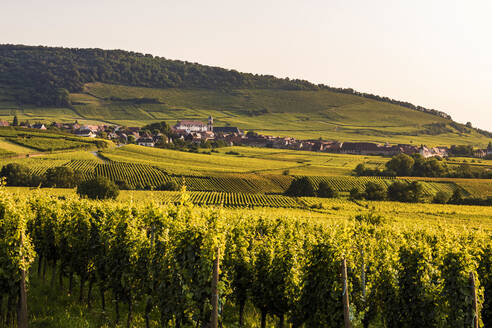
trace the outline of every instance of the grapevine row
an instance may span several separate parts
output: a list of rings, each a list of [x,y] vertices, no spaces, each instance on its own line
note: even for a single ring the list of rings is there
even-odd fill
[[[114,324],[120,320],[118,308],[123,303],[128,310],[127,326],[131,325],[135,312],[140,310],[148,326],[150,314],[158,311],[161,326],[207,326],[211,315],[211,285],[214,259],[220,254],[219,298],[221,304],[240,313],[226,317],[224,313],[220,319],[226,326],[244,326],[244,305],[250,302],[260,314],[260,326],[265,328],[267,315],[276,320],[280,328],[285,322],[295,327],[334,327],[343,322],[342,294],[350,293],[352,319],[367,326],[410,327],[466,327],[474,320],[470,283],[470,275],[474,277],[481,322],[486,326],[492,325],[492,280],[490,268],[492,261],[492,244],[489,234],[473,230],[440,227],[422,229],[418,226],[399,227],[374,214],[360,215],[342,225],[334,224],[319,225],[294,218],[267,219],[248,215],[224,218],[219,211],[196,209],[189,203],[187,194],[181,194],[180,205],[145,205],[72,199],[64,200],[37,195],[30,197],[12,195],[0,190],[0,264],[0,294],[10,313],[17,308],[22,273],[35,274],[29,268],[36,255],[39,271],[48,265],[57,276],[60,292],[79,295],[80,300],[86,302],[89,309],[93,306],[115,308]],[[348,262],[348,286],[343,289],[340,272],[342,258]],[[204,201],[217,201],[218,193],[203,193]],[[226,202],[235,202],[232,194],[220,195]],[[75,276],[81,285],[74,286]],[[146,305],[136,310],[137,303]],[[94,303],[97,296],[102,301]]]

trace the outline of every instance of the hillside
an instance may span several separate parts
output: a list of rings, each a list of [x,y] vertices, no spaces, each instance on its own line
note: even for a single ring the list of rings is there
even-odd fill
[[[298,80],[281,79],[271,76],[250,74],[119,50],[109,51],[97,49],[75,49],[0,45],[0,119],[11,120],[13,115],[18,115],[20,120],[60,121],[64,122],[78,120],[82,123],[95,123],[102,122],[133,126],[142,126],[150,122],[165,120],[171,124],[180,119],[196,119],[203,120],[211,114],[217,125],[229,125],[270,135],[332,139],[347,141],[363,141],[436,145],[467,144],[484,147],[492,140],[489,132],[476,130],[454,122],[444,113],[383,97],[360,93],[350,89],[339,89]]]

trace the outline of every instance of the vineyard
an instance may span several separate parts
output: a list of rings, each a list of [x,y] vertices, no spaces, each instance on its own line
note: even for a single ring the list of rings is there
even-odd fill
[[[96,316],[100,326],[191,327],[208,327],[211,317],[217,316],[222,327],[340,327],[344,320],[344,309],[348,309],[348,318],[354,327],[469,327],[477,319],[477,326],[492,326],[492,278],[490,267],[492,260],[491,231],[441,224],[437,226],[408,222],[404,224],[368,211],[348,218],[313,222],[293,216],[280,216],[274,212],[268,217],[251,210],[238,211],[233,215],[223,211],[192,207],[185,194],[181,194],[177,205],[164,205],[91,201],[70,198],[62,200],[39,194],[17,196],[0,188],[0,270],[1,325],[30,320],[33,325],[54,326],[51,318],[38,313],[29,316],[31,286],[25,283],[30,279],[51,290],[54,298],[45,300],[47,306],[57,298],[68,295],[84,309],[76,315],[95,325]],[[347,276],[340,275],[340,267],[345,260],[347,264]],[[69,326],[74,318],[67,318],[59,326]],[[203,194],[204,201],[217,195]],[[51,278],[42,278],[47,271]]]
[[[341,192],[349,192],[352,188],[357,188],[360,190],[364,190],[365,186],[368,182],[373,182],[383,186],[387,187],[397,180],[400,181],[410,182],[416,179],[377,177],[351,177],[349,176],[335,177],[314,176],[309,178],[316,187],[322,182],[326,183],[335,190]],[[435,181],[421,181],[424,195],[429,196],[434,196],[438,191],[443,191],[449,194],[453,193],[455,189],[459,187],[451,181],[443,181],[439,182]]]
[[[294,198],[280,195],[270,195],[247,193],[235,193],[213,192],[201,192],[197,191],[188,193],[189,201],[194,204],[199,205],[233,207],[245,208],[252,207],[294,208],[304,207],[304,204],[299,202]],[[165,203],[179,203],[181,195],[180,192],[160,192],[156,197],[161,201]]]
[[[16,144],[34,149],[41,151],[47,151],[66,150],[78,148],[89,148],[94,145],[86,142],[76,141],[60,138],[55,138],[33,137],[29,136],[27,137],[22,137],[6,138],[6,140]]]
[[[58,166],[67,166],[80,173],[83,178],[87,179],[97,176],[104,176],[115,182],[125,182],[130,189],[156,190],[163,184],[171,181],[179,185],[185,184],[188,190],[229,193],[268,194],[283,194],[296,176],[273,174],[236,173],[201,175],[188,175],[170,174],[161,167],[138,163],[103,161],[90,153],[79,151],[80,152],[51,154],[43,156],[27,158],[4,158],[0,160],[0,167],[9,163],[17,163],[27,166],[33,175],[43,175],[47,169]],[[308,176],[316,189],[320,182],[325,182],[332,188],[343,195],[347,195],[351,189],[356,188],[363,190],[368,182],[374,182],[386,188],[396,180],[408,182],[417,180],[421,181],[425,198],[432,198],[437,192],[442,191],[450,195],[458,188],[467,196],[483,198],[492,195],[492,181],[485,179],[418,178],[414,177],[397,178],[377,177],[331,176]]]

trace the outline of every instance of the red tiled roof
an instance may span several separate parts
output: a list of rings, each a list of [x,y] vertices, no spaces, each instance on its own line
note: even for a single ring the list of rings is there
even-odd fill
[[[204,123],[200,121],[186,120],[181,120],[183,121],[179,121],[178,120],[177,125],[195,125],[204,126],[207,124],[204,124]]]

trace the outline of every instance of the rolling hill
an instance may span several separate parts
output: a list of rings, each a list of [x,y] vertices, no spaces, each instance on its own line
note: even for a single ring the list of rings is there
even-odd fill
[[[11,119],[14,114],[21,120],[60,121],[78,120],[83,123],[105,122],[130,126],[142,126],[150,122],[165,121],[171,124],[180,119],[204,119],[212,114],[217,125],[230,125],[271,135],[331,139],[346,141],[363,141],[436,145],[467,144],[484,147],[492,140],[489,132],[470,128],[452,121],[448,114],[384,97],[360,93],[350,89],[339,89],[298,80],[281,79],[271,76],[250,74],[119,50],[77,49],[0,45],[0,119]]]

